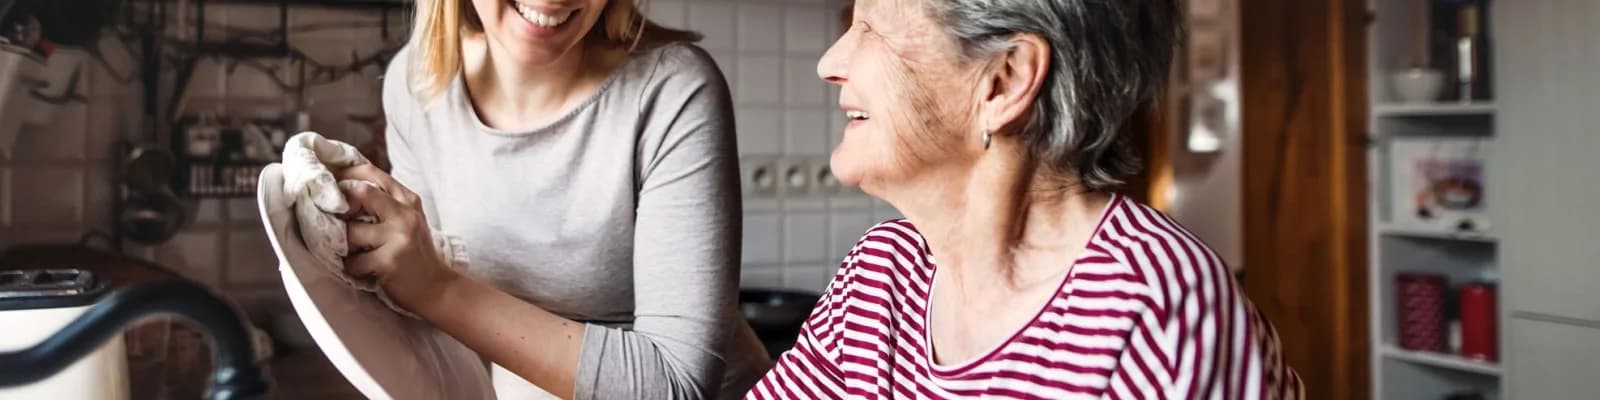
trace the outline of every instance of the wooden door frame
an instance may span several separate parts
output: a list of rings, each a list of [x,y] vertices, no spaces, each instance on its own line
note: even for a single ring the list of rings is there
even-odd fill
[[[1284,354],[1306,383],[1310,398],[1343,399],[1370,398],[1371,342],[1368,301],[1368,224],[1366,144],[1368,94],[1366,26],[1367,14],[1365,0],[1240,0],[1241,110],[1244,264],[1248,270],[1242,282],[1247,294],[1275,325],[1282,339]]]

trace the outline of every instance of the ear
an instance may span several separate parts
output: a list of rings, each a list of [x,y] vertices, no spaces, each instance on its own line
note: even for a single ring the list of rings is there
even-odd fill
[[[985,74],[979,111],[982,123],[981,128],[997,136],[1013,134],[1021,129],[1026,123],[1026,119],[1042,88],[1050,67],[1050,46],[1043,38],[1035,34],[1015,34],[1009,41],[1009,48],[1000,55]]]

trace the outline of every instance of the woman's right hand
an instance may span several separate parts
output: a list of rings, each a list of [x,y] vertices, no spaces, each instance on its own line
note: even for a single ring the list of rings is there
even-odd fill
[[[346,224],[350,255],[345,260],[345,271],[352,276],[374,278],[386,293],[400,306],[408,311],[426,317],[425,305],[438,303],[434,300],[453,282],[462,277],[439,257],[423,209],[420,197],[405,187],[388,174],[372,165],[361,165],[336,172],[340,185],[350,204],[352,215],[370,215],[377,220],[371,223],[353,222]]]

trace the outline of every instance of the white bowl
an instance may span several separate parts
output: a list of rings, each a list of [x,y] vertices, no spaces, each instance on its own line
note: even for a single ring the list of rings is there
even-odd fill
[[[1398,72],[1391,76],[1391,80],[1396,96],[1400,101],[1411,103],[1436,101],[1439,97],[1444,86],[1444,74],[1437,70],[1414,68]]]

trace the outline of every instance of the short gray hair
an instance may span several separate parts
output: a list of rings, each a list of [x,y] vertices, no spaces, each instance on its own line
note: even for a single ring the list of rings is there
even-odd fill
[[[1125,177],[1138,171],[1139,164],[1117,132],[1141,105],[1159,95],[1165,86],[1170,65],[1184,34],[1177,0],[922,0],[935,20],[961,43],[963,56],[975,60],[1008,50],[1008,38],[1017,33],[1039,34],[1051,47],[1051,66],[1023,134],[1030,156],[1061,173],[1075,174],[1083,188],[1097,192],[1120,184]]]

